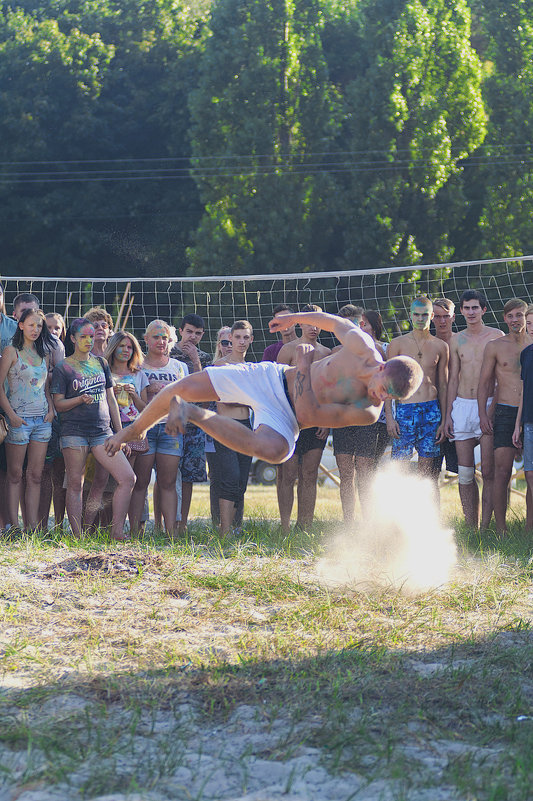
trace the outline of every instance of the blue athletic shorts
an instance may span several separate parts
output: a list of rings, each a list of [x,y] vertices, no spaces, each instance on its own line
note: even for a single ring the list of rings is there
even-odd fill
[[[437,430],[441,422],[440,406],[437,400],[427,402],[396,404],[396,420],[400,429],[400,438],[392,438],[392,458],[396,459],[407,460],[411,459],[415,448],[420,457],[434,458],[440,454],[440,447],[435,440]]]

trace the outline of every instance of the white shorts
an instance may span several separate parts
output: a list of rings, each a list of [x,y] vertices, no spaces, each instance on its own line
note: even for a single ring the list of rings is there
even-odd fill
[[[472,399],[457,397],[453,402],[451,415],[453,424],[454,435],[452,441],[461,441],[471,439],[480,439],[482,435],[480,424],[477,399]],[[493,398],[489,398],[487,402],[487,411],[492,403]]]
[[[251,407],[254,413],[254,431],[261,425],[267,425],[285,438],[289,446],[289,452],[282,461],[286,461],[292,456],[299,433],[299,425],[285,392],[283,377],[286,366],[264,361],[266,362],[238,364],[204,368],[221,402],[238,403]]]

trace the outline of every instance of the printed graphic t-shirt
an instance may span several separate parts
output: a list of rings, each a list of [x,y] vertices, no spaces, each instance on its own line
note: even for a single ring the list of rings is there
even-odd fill
[[[169,358],[167,364],[163,367],[157,368],[144,364],[141,369],[148,379],[149,384],[156,383],[160,383],[169,384],[181,379],[189,374],[188,366],[185,363],[173,358]],[[165,423],[167,419],[167,416],[158,422]]]
[[[91,395],[93,400],[91,404],[81,404],[68,411],[60,413],[59,417],[62,436],[96,436],[110,433],[110,415],[106,394],[106,390],[114,385],[107,362],[91,355],[86,362],[71,361],[68,358],[55,367],[52,375],[51,388],[51,394],[61,394],[67,399],[78,397],[85,394]]]

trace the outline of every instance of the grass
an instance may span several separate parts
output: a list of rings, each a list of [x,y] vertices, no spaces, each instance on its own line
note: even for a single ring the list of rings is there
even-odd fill
[[[156,793],[158,798],[236,798],[261,787],[257,760],[285,769],[283,789],[292,793],[306,777],[299,772],[306,759],[336,785],[309,780],[317,799],[407,799],[411,801],[529,799],[533,767],[533,639],[531,629],[532,540],[521,523],[519,501],[513,505],[511,530],[505,535],[473,532],[460,523],[456,489],[443,489],[442,514],[454,524],[461,566],[449,585],[412,597],[387,588],[364,592],[348,587],[329,588],[318,582],[313,569],[341,518],[337,490],[320,488],[314,530],[284,536],[274,522],[277,506],[272,489],[251,487],[246,514],[252,516],[242,535],[221,541],[205,524],[194,524],[186,539],[170,544],[158,533],[131,544],[115,545],[102,532],[80,545],[62,531],[0,543],[0,792],[47,786],[66,798],[89,798],[112,793]],[[193,492],[193,516],[208,517],[208,493],[202,486]],[[101,570],[82,570],[95,555],[103,560]],[[78,570],[72,571],[74,554],[79,556]],[[61,571],[44,568],[67,563]]]

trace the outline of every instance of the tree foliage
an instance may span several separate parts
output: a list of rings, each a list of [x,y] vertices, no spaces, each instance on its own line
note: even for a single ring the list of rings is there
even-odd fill
[[[93,0],[18,0],[0,4],[0,218],[4,274],[118,275],[263,273],[345,269],[509,255],[531,251],[532,188],[533,0],[326,0]]]

